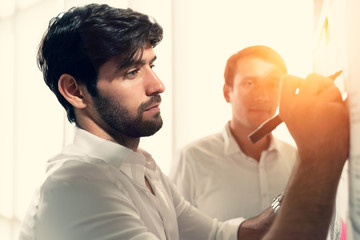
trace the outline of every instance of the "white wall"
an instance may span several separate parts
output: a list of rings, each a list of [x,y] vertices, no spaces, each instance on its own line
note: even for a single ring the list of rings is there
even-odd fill
[[[58,12],[56,1],[28,1],[22,0],[15,4],[11,1],[2,1],[0,7],[1,11],[0,18],[0,107],[1,111],[0,124],[1,139],[0,137],[1,164],[0,171],[0,239],[14,239],[19,221],[28,205],[35,186],[40,180],[44,173],[44,162],[62,147],[63,125],[63,111],[45,85],[42,80],[42,76],[35,63],[35,58],[37,46],[47,25],[44,19],[48,19]],[[44,107],[45,102],[49,108]]]

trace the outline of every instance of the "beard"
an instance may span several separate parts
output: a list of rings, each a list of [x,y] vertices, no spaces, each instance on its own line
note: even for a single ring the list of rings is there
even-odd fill
[[[146,108],[147,108],[155,103],[161,102],[161,95],[152,96],[151,99],[144,103],[139,106],[135,116],[125,106],[120,103],[113,100],[105,97],[99,94],[99,95],[93,98],[94,105],[100,117],[105,124],[104,130],[108,132],[109,135],[119,134],[131,137],[137,138],[145,136],[150,136],[157,132],[162,126],[163,122],[161,117],[160,112],[156,114],[149,120],[143,120],[143,114]]]

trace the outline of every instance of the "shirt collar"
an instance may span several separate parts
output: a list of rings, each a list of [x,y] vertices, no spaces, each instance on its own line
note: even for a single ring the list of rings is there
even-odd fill
[[[226,155],[230,155],[235,153],[239,153],[245,156],[245,155],[237,143],[234,137],[231,132],[230,127],[230,121],[225,125],[224,129],[223,127],[222,135],[224,139],[224,154]],[[273,150],[278,151],[279,146],[278,145],[277,141],[275,141],[275,139],[271,133],[270,136],[270,144],[267,150],[265,151],[271,151]]]
[[[103,139],[92,134],[91,133],[76,127],[74,141],[73,143],[76,147],[81,149],[83,153],[90,157],[90,159],[100,159],[106,162],[110,165],[118,169],[142,185],[144,184],[144,179],[146,168],[150,174],[154,176],[156,171],[156,164],[150,154],[143,150],[139,148],[135,151],[116,143]]]

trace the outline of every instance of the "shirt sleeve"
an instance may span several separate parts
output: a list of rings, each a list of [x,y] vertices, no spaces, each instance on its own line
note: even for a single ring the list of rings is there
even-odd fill
[[[44,183],[39,193],[34,202],[35,213],[26,219],[27,225],[31,227],[23,229],[22,236],[27,236],[26,229],[31,229],[37,240],[106,240],[129,239],[142,239],[153,240],[158,239],[155,235],[148,231],[136,207],[130,199],[120,190],[101,177],[101,172],[91,167],[85,169],[83,166],[82,171],[87,171],[86,176],[92,176],[91,182],[84,176],[77,176],[66,171],[59,171],[50,176]]]
[[[226,222],[221,222],[208,216],[193,206],[187,201],[182,197],[176,189],[173,183],[170,182],[169,185],[172,196],[177,217],[179,232],[180,239],[219,239],[228,240],[232,239],[236,240],[239,226],[245,219],[241,218],[235,219],[230,220]]]
[[[334,210],[329,228],[328,234],[327,236],[327,240],[339,240],[341,236],[343,229],[342,219],[341,217],[337,212],[335,207]]]

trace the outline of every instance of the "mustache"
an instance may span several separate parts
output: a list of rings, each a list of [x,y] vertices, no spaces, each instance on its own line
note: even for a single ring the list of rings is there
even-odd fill
[[[161,96],[159,95],[154,95],[156,96],[151,96],[151,98],[147,101],[141,104],[139,108],[140,111],[144,111],[148,108],[153,105],[161,102]]]

